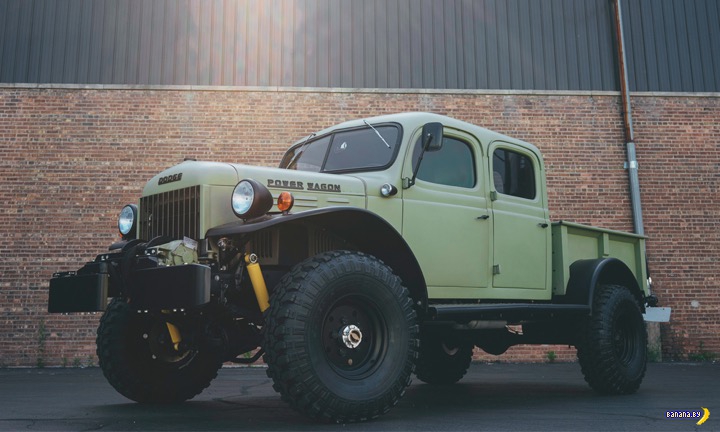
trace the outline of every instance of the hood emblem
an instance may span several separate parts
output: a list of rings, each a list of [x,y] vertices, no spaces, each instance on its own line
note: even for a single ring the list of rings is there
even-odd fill
[[[179,181],[182,179],[183,173],[178,173],[159,178],[158,183],[158,185],[162,185],[170,183]]]

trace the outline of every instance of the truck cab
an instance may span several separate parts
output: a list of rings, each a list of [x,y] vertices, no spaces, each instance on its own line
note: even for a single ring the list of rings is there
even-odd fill
[[[461,299],[504,299],[549,300],[551,296],[549,280],[550,272],[550,242],[549,217],[542,159],[537,148],[527,143],[464,125],[445,121],[443,143],[440,149],[425,154],[414,186],[403,191],[403,234],[413,250],[433,252],[420,255],[421,267],[434,270],[426,272],[429,297],[434,298]],[[413,169],[412,163],[421,152],[418,130],[415,137],[411,137],[403,169],[405,178],[410,177]]]

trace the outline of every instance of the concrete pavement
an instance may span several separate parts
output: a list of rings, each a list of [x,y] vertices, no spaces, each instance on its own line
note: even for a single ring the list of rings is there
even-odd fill
[[[578,364],[491,364],[475,363],[461,382],[453,386],[439,388],[426,385],[415,379],[404,398],[389,414],[368,423],[341,425],[316,424],[296,413],[285,404],[273,390],[263,368],[224,368],[208,389],[191,401],[173,406],[150,406],[133,403],[114,391],[105,380],[100,369],[0,369],[0,430],[85,430],[260,431],[310,430],[315,431],[477,431],[481,430],[552,431],[596,430],[601,431],[720,431],[720,364],[666,363],[650,364],[644,383],[636,395],[604,397],[594,394],[584,382]],[[666,410],[698,410],[705,406],[712,412],[708,421],[697,427],[695,419],[666,419]]]

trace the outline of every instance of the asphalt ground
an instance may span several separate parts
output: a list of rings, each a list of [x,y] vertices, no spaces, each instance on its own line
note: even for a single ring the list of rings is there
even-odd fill
[[[188,431],[470,431],[497,430],[530,431],[720,431],[720,364],[702,363],[650,363],[644,382],[637,394],[625,396],[599,396],[588,388],[576,363],[538,364],[474,363],[463,380],[454,386],[434,387],[415,380],[397,406],[386,415],[370,422],[355,424],[317,424],[295,412],[285,404],[273,390],[263,368],[224,368],[208,389],[194,399],[183,404],[152,406],[133,403],[117,393],[106,381],[98,368],[0,369],[0,430],[62,430],[95,431],[101,430]],[[697,419],[667,419],[667,410],[700,410],[702,406],[708,408],[711,414],[704,424],[696,426]]]

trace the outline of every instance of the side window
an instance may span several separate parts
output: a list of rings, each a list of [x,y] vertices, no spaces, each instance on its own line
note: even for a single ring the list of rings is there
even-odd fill
[[[468,188],[474,187],[476,182],[475,167],[473,152],[469,144],[463,141],[454,138],[443,137],[443,145],[440,150],[425,153],[418,172],[417,178],[426,181],[439,184]],[[413,167],[417,162],[421,149],[421,143],[419,139],[415,145],[413,156]]]
[[[527,199],[534,199],[536,195],[535,175],[532,160],[528,156],[506,149],[500,148],[493,151],[493,180],[496,191],[502,194],[514,196]]]

